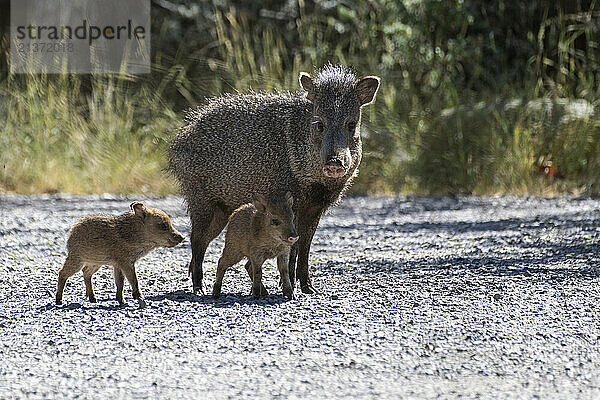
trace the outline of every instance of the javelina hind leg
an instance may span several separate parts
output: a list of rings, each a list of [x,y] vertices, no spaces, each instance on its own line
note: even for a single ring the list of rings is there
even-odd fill
[[[212,294],[214,298],[218,298],[221,293],[222,283],[226,270],[230,268],[233,265],[239,262],[244,256],[236,252],[230,251],[226,247],[221,258],[219,259],[215,282],[214,282]]]
[[[117,290],[116,291],[116,299],[120,305],[124,304],[123,296],[124,282],[124,275],[120,268],[118,267],[114,267],[114,278]]]
[[[83,269],[83,273],[86,290],[86,294],[90,302],[95,303],[97,302],[94,292],[93,288],[92,279],[93,274],[99,270],[100,266],[90,265],[86,265]]]
[[[217,207],[207,205],[199,211],[191,211],[192,227],[191,239],[192,251],[192,257],[189,268],[192,276],[193,288],[194,293],[203,292],[203,263],[206,250],[210,242],[222,231],[226,224],[228,217],[224,211]]]
[[[64,289],[67,279],[79,271],[83,266],[83,264],[79,258],[71,255],[68,255],[65,263],[62,268],[59,272],[58,282],[56,296],[56,304],[62,304],[62,300]]]
[[[248,260],[245,265],[245,268],[249,276],[251,281],[253,280],[253,276],[252,265],[250,261]],[[261,286],[260,293],[261,296],[265,296],[268,295],[268,291],[267,290],[261,282]]]

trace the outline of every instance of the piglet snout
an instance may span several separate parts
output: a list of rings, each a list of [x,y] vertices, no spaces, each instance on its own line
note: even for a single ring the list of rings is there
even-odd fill
[[[294,244],[299,238],[299,236],[290,236],[289,238],[288,236],[288,241],[290,244]]]
[[[181,234],[177,233],[174,236],[174,241],[178,243],[181,243],[184,239],[184,238]]]
[[[168,240],[169,244],[167,247],[174,247],[176,246],[184,240],[184,238],[180,233],[176,231],[177,232],[173,232],[171,236]]]

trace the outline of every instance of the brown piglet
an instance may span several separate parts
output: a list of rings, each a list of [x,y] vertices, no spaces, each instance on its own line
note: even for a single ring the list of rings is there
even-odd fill
[[[259,195],[254,202],[243,205],[233,212],[229,219],[225,240],[225,246],[218,264],[216,279],[213,288],[213,297],[220,297],[223,278],[226,270],[246,257],[248,260],[246,268],[252,280],[252,296],[266,295],[267,291],[262,284],[262,266],[265,260],[276,257],[284,295],[288,298],[293,299],[293,287],[291,283],[288,271],[290,248],[299,239],[294,223],[294,215],[292,211],[293,199],[289,191],[284,198],[278,198],[267,200]]]
[[[135,262],[157,247],[173,247],[182,242],[184,238],[172,225],[168,216],[164,211],[146,206],[139,202],[135,202],[130,205],[130,212],[120,216],[113,216],[91,215],[80,219],[70,232],[67,242],[68,257],[59,273],[56,297],[56,304],[62,304],[63,292],[67,279],[82,269],[86,288],[86,294],[91,302],[97,302],[92,285],[92,276],[103,265],[113,266],[114,270],[114,277],[117,288],[116,299],[120,304],[124,304],[123,297],[124,277],[128,280],[133,292],[133,298],[138,300],[141,307],[145,304],[139,288],[135,267]]]

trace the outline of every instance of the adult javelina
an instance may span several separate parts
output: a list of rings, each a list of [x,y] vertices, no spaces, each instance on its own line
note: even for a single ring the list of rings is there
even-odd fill
[[[184,196],[187,201],[192,223],[191,243],[192,247],[192,258],[190,263],[194,292],[202,289],[202,264],[207,246],[223,229],[231,212],[241,205],[249,202],[257,195],[269,196],[278,195],[291,191],[295,200],[293,209],[300,238],[291,251],[289,265],[291,283],[298,277],[303,293],[314,293],[309,274],[308,259],[311,242],[320,219],[325,210],[337,201],[357,172],[362,152],[360,133],[361,107],[374,101],[381,80],[373,75],[358,79],[349,69],[340,66],[326,65],[314,78],[306,73],[300,73],[300,84],[306,93],[229,95],[211,100],[207,105],[188,115],[187,124],[171,144],[169,155],[169,167],[179,181]]]

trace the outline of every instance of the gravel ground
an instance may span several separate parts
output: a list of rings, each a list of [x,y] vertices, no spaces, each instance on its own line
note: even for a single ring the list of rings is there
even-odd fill
[[[116,307],[112,270],[103,267],[94,277],[98,304],[87,303],[81,273],[68,280],[63,306],[52,305],[58,271],[64,261],[66,233],[79,217],[91,213],[123,214],[132,200],[118,197],[20,196],[0,195],[0,398],[311,398],[598,398],[600,394],[600,315],[597,265],[600,257],[600,200],[517,198],[410,198],[370,197],[348,198],[323,219],[314,240],[311,261],[312,278],[321,295],[304,295],[297,289],[297,300],[287,301],[277,294],[256,301],[248,295],[251,285],[241,264],[226,274],[222,299],[192,295],[186,266],[190,256],[189,241],[173,249],[158,249],[136,264],[141,287],[149,306],[139,309],[126,283],[126,307]],[[170,213],[175,227],[189,238],[190,225],[180,197],[141,199]],[[223,241],[223,234],[210,246],[205,264],[207,285],[211,287]],[[276,269],[272,261],[264,269],[264,283],[272,293],[280,294]]]

